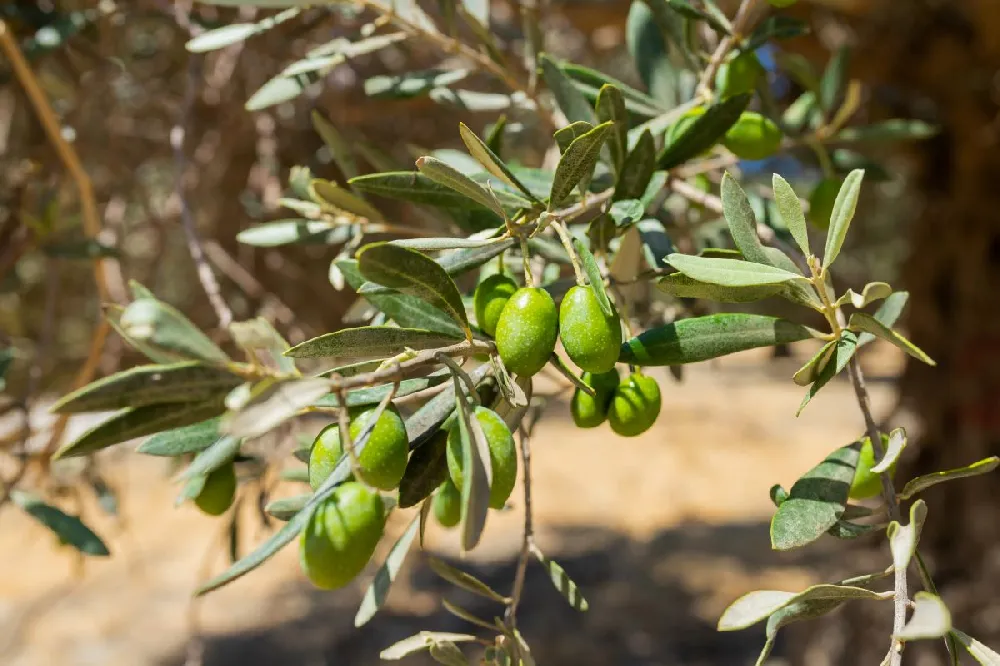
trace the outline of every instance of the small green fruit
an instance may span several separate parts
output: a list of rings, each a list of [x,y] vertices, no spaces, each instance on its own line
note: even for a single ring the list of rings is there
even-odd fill
[[[316,507],[300,538],[300,566],[315,586],[322,589],[335,589],[345,585],[358,575],[371,557],[383,533],[385,514],[383,501],[378,493],[357,482],[348,482],[336,488],[330,498]]]
[[[621,324],[616,312],[611,316],[605,316],[592,289],[587,286],[575,286],[567,292],[561,303],[559,314],[560,338],[570,359],[586,372],[602,373],[613,369],[618,358],[622,341]]]
[[[731,56],[719,69],[716,76],[716,88],[721,97],[725,98],[744,93],[753,92],[756,88],[757,83],[766,72],[753,52],[747,51]]]
[[[201,491],[194,500],[196,505],[203,513],[213,516],[220,516],[228,510],[234,500],[237,483],[233,464],[229,463],[211,472],[207,477]]]
[[[503,508],[514,487],[517,474],[517,455],[514,441],[510,430],[502,418],[496,412],[478,405],[473,414],[484,431],[489,448],[492,473],[489,506],[495,509]],[[448,439],[447,460],[450,477],[457,489],[461,489],[463,481],[463,456],[460,429],[457,423],[451,428]]]
[[[630,437],[636,436],[648,430],[656,420],[661,408],[661,398],[658,383],[651,377],[635,372],[626,381],[615,390],[608,416],[610,425],[613,431],[621,436]]]
[[[449,477],[442,483],[432,500],[432,508],[437,521],[443,526],[449,528],[456,526],[460,521],[462,500],[460,491]]]
[[[808,220],[819,229],[826,230],[829,226],[835,202],[841,186],[841,181],[837,178],[823,178],[814,188],[809,198]]]
[[[859,459],[849,493],[849,499],[860,500],[869,499],[880,494],[882,490],[880,475],[870,470],[876,463],[873,446],[870,439],[865,438],[860,451]],[[896,467],[895,463],[890,466],[889,474],[894,477]]]
[[[591,428],[599,426],[607,417],[614,393],[620,382],[617,370],[613,369],[607,372],[598,374],[587,372],[582,375],[583,382],[595,390],[595,396],[591,396],[580,389],[576,389],[571,400],[571,413],[574,423],[581,428]]]
[[[396,408],[391,406],[385,409],[373,429],[367,443],[359,456],[361,475],[366,483],[382,490],[391,490],[397,486],[405,470],[409,447],[405,425]],[[309,461],[309,484],[315,489],[332,473],[343,452],[338,424],[332,424],[321,431],[314,442]],[[353,418],[349,430],[353,442],[357,441],[375,412],[375,408],[363,410]]]
[[[739,158],[749,160],[760,160],[771,156],[779,149],[783,136],[779,127],[769,119],[756,112],[747,111],[741,114],[740,118],[726,133],[723,140],[724,146]]]
[[[555,347],[557,335],[557,313],[555,303],[547,292],[540,288],[522,288],[517,290],[504,307],[496,328],[495,339],[500,357],[508,370],[519,375],[531,376],[537,373],[548,361]]]
[[[487,335],[494,336],[503,308],[518,288],[514,280],[508,275],[504,273],[496,273],[488,277],[478,284],[474,294],[474,311],[478,325]]]

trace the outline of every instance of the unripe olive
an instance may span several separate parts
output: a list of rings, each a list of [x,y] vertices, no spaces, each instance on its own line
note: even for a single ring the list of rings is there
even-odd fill
[[[716,89],[722,98],[755,91],[758,80],[766,73],[753,51],[746,51],[732,56],[720,66],[716,76]]]
[[[837,196],[841,186],[840,179],[831,177],[822,179],[814,188],[809,198],[808,220],[817,227],[824,230],[828,228]]]
[[[395,407],[390,406],[383,411],[372,431],[366,444],[359,456],[362,480],[370,485],[383,490],[390,490],[398,486],[406,467],[409,445],[404,422]],[[309,484],[316,490],[333,471],[343,452],[338,424],[334,423],[323,429],[316,438],[309,459]],[[357,441],[374,414],[375,407],[360,412],[352,420],[349,430],[353,442]]]
[[[503,508],[514,487],[517,474],[517,457],[515,445],[510,429],[499,415],[488,408],[477,406],[473,413],[483,430],[489,447],[492,473],[489,506],[495,509]],[[460,429],[457,423],[452,427],[448,437],[447,460],[449,472],[452,481],[459,490],[462,486],[464,476],[463,463],[463,455]]]
[[[496,273],[488,277],[478,284],[474,294],[474,311],[478,325],[487,335],[494,336],[499,319],[504,307],[518,288],[514,280],[505,273]]]
[[[880,475],[871,469],[876,463],[874,450],[870,439],[866,438],[863,443],[860,451],[859,458],[854,477],[852,481],[848,498],[856,500],[868,499],[879,495],[882,490]],[[897,464],[893,463],[890,467],[889,474],[894,477]]]
[[[660,411],[661,405],[660,390],[657,382],[651,377],[638,373],[634,373],[615,390],[608,416],[610,425],[613,431],[621,436],[630,437],[639,435],[649,429],[655,421]]]
[[[590,395],[578,388],[575,391],[570,404],[573,421],[579,428],[591,428],[599,426],[607,417],[614,393],[620,382],[617,370],[613,369],[607,372],[596,374],[587,372],[582,375],[583,382],[594,389],[595,395]]]
[[[759,160],[771,156],[779,149],[783,136],[779,127],[769,119],[756,112],[748,111],[741,114],[740,118],[726,133],[723,140],[724,146],[739,158],[749,160]]]
[[[237,484],[234,466],[231,462],[209,473],[201,490],[194,500],[196,505],[203,513],[213,516],[219,516],[226,512],[233,503]]]
[[[448,528],[453,527],[460,522],[462,500],[460,491],[449,477],[442,483],[432,500],[432,508],[437,521],[443,526]]]
[[[560,338],[570,359],[583,370],[596,373],[603,373],[613,368],[617,362],[622,341],[621,324],[616,312],[609,316],[605,315],[592,289],[587,286],[574,286],[566,294],[561,303],[559,314],[559,324]]]
[[[348,482],[335,489],[331,497],[316,507],[300,537],[300,565],[313,584],[320,589],[334,589],[344,586],[359,574],[371,557],[383,533],[385,514],[383,501],[378,493],[357,482]]]
[[[517,290],[504,307],[497,325],[495,334],[496,344],[501,359],[508,370],[519,375],[533,376],[548,362],[556,343],[558,318],[555,303],[547,292],[540,288],[522,288]]]

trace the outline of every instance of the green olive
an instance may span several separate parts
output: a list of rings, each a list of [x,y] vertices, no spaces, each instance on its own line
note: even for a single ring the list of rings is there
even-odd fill
[[[656,420],[661,408],[661,397],[658,383],[651,377],[638,373],[634,373],[615,390],[608,416],[610,425],[613,431],[621,436],[630,437],[636,436],[648,430]]]
[[[231,462],[209,473],[201,490],[194,501],[196,505],[203,513],[213,516],[219,516],[226,512],[233,503],[237,484],[234,466]]]
[[[568,291],[561,303],[559,314],[560,338],[570,359],[584,371],[598,373],[602,373],[612,369],[617,361],[622,341],[621,324],[616,312],[609,316],[604,314],[592,289],[587,286],[575,286]]]
[[[747,111],[741,114],[740,118],[726,133],[723,140],[725,147],[738,157],[747,160],[762,160],[772,155],[779,149],[783,136],[779,127],[769,119],[756,112]]]
[[[442,483],[432,500],[432,509],[437,520],[443,527],[452,528],[460,522],[462,500],[460,491],[449,477]]]
[[[508,275],[504,273],[496,273],[488,277],[478,284],[474,294],[474,310],[478,326],[488,335],[493,336],[496,331],[497,325],[504,307],[518,288],[514,280]]]
[[[359,457],[362,480],[371,485],[382,490],[390,490],[398,486],[406,467],[409,445],[404,422],[395,407],[390,406],[383,411]],[[338,424],[334,423],[323,429],[314,442],[309,461],[309,484],[315,489],[331,474],[343,453]],[[361,411],[353,417],[349,430],[352,440],[356,442],[375,412],[375,407]]]
[[[868,499],[879,495],[882,490],[880,475],[871,469],[876,463],[874,451],[870,438],[865,438],[860,451],[859,459],[849,493],[849,498],[856,500]],[[889,473],[891,477],[895,475],[896,463],[890,466]]]
[[[832,177],[821,180],[814,188],[809,198],[808,220],[819,229],[826,230],[829,226],[835,202],[841,186],[841,180]]]
[[[383,533],[385,514],[383,501],[378,493],[357,482],[348,482],[335,489],[331,497],[316,507],[300,537],[300,563],[303,570],[315,586],[322,589],[334,589],[345,586],[360,573],[371,557]]]
[[[490,453],[490,460],[492,472],[489,506],[495,509],[503,508],[515,485],[517,473],[517,455],[514,440],[510,430],[504,420],[496,412],[478,405],[474,411],[474,416],[480,424],[485,435]],[[464,478],[463,469],[463,455],[460,429],[457,423],[451,427],[448,440],[447,461],[451,479],[457,488],[461,490]]]
[[[540,288],[521,288],[512,296],[503,309],[496,328],[496,346],[502,361],[508,370],[519,375],[531,376],[537,373],[548,361],[556,345],[558,317],[555,303],[547,292]]]
[[[731,56],[719,69],[716,76],[716,88],[721,97],[725,98],[744,93],[753,92],[758,82],[765,72],[756,55],[751,51],[745,51]]]
[[[594,389],[596,395],[592,396],[580,389],[576,389],[571,400],[571,413],[574,423],[581,428],[595,428],[605,421],[616,389],[621,381],[617,371],[613,369],[607,372],[598,374],[586,372],[582,375],[583,382]]]

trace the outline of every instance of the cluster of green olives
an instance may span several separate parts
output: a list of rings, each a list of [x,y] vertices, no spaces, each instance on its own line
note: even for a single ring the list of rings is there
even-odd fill
[[[593,396],[578,388],[574,393],[571,403],[571,414],[575,424],[582,428],[599,427],[606,419],[614,433],[624,437],[634,437],[648,430],[657,419],[661,406],[661,395],[659,386],[655,379],[639,372],[633,372],[623,383],[616,369],[603,373],[585,373],[581,379],[595,391]]]

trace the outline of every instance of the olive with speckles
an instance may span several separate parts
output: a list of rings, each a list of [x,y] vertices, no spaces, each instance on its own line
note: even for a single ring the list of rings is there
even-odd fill
[[[554,350],[557,336],[558,316],[555,304],[551,296],[542,288],[525,287],[516,291],[504,307],[497,324],[495,336],[497,350],[507,370],[522,376],[531,376],[537,373],[548,361]]]
[[[476,288],[473,299],[476,319],[479,326],[486,334],[491,336],[495,335],[498,322],[506,304],[518,289],[517,285],[513,279],[505,273],[496,273],[485,278]]]
[[[510,430],[504,420],[496,412],[478,405],[472,414],[481,427],[486,438],[490,454],[492,477],[490,492],[489,507],[496,509],[503,508],[515,485],[518,464],[514,440]],[[450,430],[446,457],[450,476],[457,489],[461,489],[464,478],[462,440],[457,422]]]
[[[639,373],[634,373],[615,390],[608,416],[610,425],[613,431],[621,436],[630,437],[636,436],[648,430],[655,422],[661,407],[661,398],[659,386],[654,378]]]
[[[382,490],[390,490],[398,486],[406,467],[409,445],[404,422],[395,407],[388,407],[381,414],[359,456],[360,474],[366,483]],[[310,485],[316,490],[333,471],[343,452],[338,423],[325,427],[317,436],[311,450],[308,469]],[[349,430],[352,440],[356,442],[374,414],[376,408],[370,408],[353,415]]]
[[[613,368],[618,359],[622,340],[620,320],[613,308],[610,317],[604,313],[593,290],[587,286],[575,286],[568,291],[561,303],[559,314],[560,338],[570,359],[584,371],[595,373],[604,373]]]
[[[435,494],[432,501],[432,509],[437,520],[443,527],[450,528],[456,526],[461,520],[461,492],[450,478],[442,483]]]
[[[584,373],[581,378],[584,383],[594,389],[595,395],[593,396],[578,388],[574,392],[570,405],[573,421],[580,428],[591,428],[599,426],[606,420],[615,390],[621,381],[617,370],[613,369],[607,372],[596,374],[588,372]]]

